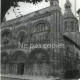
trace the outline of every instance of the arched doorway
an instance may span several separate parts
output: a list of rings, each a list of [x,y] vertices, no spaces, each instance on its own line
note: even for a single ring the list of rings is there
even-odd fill
[[[27,59],[25,53],[22,51],[16,51],[11,57],[11,73],[16,74],[23,75],[24,73],[24,67],[26,63]]]
[[[49,65],[50,66],[49,62],[50,63],[48,54],[45,50],[37,49],[39,50],[34,50],[30,53],[29,58],[29,60],[30,66],[28,70],[30,70],[29,73],[31,75],[35,75],[44,76],[48,76],[49,74],[49,69],[50,71],[49,67],[50,69]]]

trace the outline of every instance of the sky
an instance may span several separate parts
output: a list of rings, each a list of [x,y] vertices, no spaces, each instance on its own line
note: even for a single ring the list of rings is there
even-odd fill
[[[6,18],[6,20],[10,20],[18,17],[22,15],[25,15],[38,10],[45,8],[50,6],[50,1],[46,2],[45,1],[45,0],[42,1],[42,2],[35,5],[31,4],[33,3],[28,3],[20,2],[18,3],[20,7],[16,7],[15,10],[12,6],[7,12],[5,16]],[[66,2],[66,0],[59,0],[59,6],[61,7],[62,11],[63,15],[64,13],[64,5]],[[71,2],[72,6],[72,11],[75,16],[75,0],[68,0]],[[76,0],[76,12],[80,7],[80,0]],[[76,13],[77,18],[78,18],[78,14]],[[13,8],[14,9],[14,13],[13,10]]]

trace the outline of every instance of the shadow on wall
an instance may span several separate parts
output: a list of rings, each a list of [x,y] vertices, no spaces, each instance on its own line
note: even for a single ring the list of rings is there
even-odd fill
[[[76,79],[80,78],[80,74],[79,70],[68,70],[70,71],[66,71],[64,75],[64,78],[67,79]]]

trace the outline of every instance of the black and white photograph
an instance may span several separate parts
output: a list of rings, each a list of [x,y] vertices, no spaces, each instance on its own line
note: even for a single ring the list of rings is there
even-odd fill
[[[1,80],[80,80],[80,0],[1,0],[1,21],[0,30],[1,38],[0,36],[1,42],[0,41],[1,52],[0,56],[1,60],[1,69],[0,67],[1,76],[0,74]]]

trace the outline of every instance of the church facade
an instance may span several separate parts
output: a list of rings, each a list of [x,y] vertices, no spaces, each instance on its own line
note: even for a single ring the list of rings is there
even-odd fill
[[[63,76],[66,71],[71,70],[77,70],[77,60],[79,60],[80,58],[80,36],[78,22],[77,18],[74,16],[71,10],[71,3],[67,0],[65,4],[65,12],[63,16],[61,10],[61,9],[59,6],[59,1],[57,0],[51,0],[50,3],[50,7],[45,8],[34,12],[19,18],[8,21],[2,23],[1,28],[1,73],[4,74],[13,74],[22,75],[26,74],[27,75],[46,76]]]

